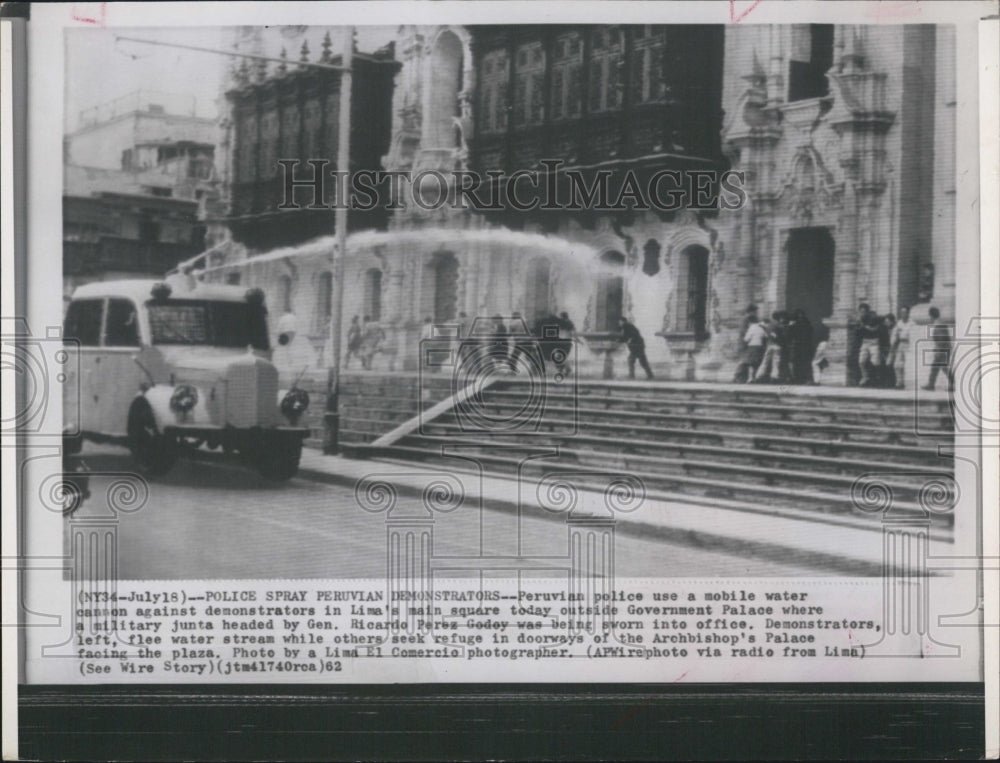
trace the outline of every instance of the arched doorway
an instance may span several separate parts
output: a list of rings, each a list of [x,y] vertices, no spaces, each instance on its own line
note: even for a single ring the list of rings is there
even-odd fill
[[[600,268],[595,306],[594,331],[612,333],[619,331],[619,321],[624,313],[624,278],[623,273],[626,260],[624,254],[617,251],[607,251],[600,256]]]
[[[552,312],[549,300],[551,268],[549,260],[543,257],[535,257],[528,263],[526,281],[525,318],[530,328],[537,320]]]
[[[802,309],[814,327],[821,326],[824,318],[830,317],[833,311],[834,262],[835,245],[830,229],[823,227],[796,228],[789,232],[786,249],[787,265],[785,284],[784,307],[791,311]]]
[[[421,146],[425,149],[453,149],[459,147],[459,138],[454,119],[459,116],[458,94],[463,90],[463,53],[462,44],[457,35],[450,31],[443,31],[435,41],[430,60],[430,84],[427,102],[424,111],[424,132]]]

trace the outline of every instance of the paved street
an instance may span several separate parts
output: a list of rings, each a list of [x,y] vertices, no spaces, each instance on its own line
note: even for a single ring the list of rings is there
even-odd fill
[[[120,579],[299,578],[382,577],[386,567],[386,517],[359,509],[351,487],[322,484],[299,477],[279,486],[262,481],[254,472],[234,462],[180,460],[169,474],[150,483],[148,504],[131,514],[122,514],[118,531]],[[616,541],[616,576],[623,577],[803,576],[821,573],[767,560],[748,559],[720,552],[647,539],[619,529]],[[503,554],[517,553],[517,518],[513,513],[464,507],[435,519],[434,555],[475,555],[481,546],[486,553]],[[562,518],[523,517],[520,548],[523,555],[561,555],[567,552],[567,528]],[[86,445],[82,456],[94,472],[131,472],[134,468],[125,448]],[[109,478],[94,477],[91,482],[92,497],[79,512],[78,519],[104,507]]]

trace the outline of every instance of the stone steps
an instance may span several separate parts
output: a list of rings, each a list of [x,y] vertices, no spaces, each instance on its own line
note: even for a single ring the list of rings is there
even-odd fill
[[[774,487],[840,494],[844,500],[835,502],[836,506],[853,504],[852,490],[859,479],[870,471],[856,467],[845,472],[816,467],[815,463],[783,463],[781,459],[763,464],[746,463],[743,459],[721,456],[715,458],[686,456],[644,455],[623,449],[614,443],[588,448],[577,447],[576,438],[568,438],[566,444],[558,448],[558,457],[542,459],[531,467],[547,471],[581,467],[618,471],[639,476],[652,487],[684,491],[692,485],[700,490],[705,487],[704,479],[726,485],[724,494],[731,495],[735,485],[740,491],[748,486],[764,488]],[[446,453],[446,449],[459,444],[464,456],[493,456],[498,452],[497,441],[470,437],[434,436],[421,435],[404,438],[399,442],[399,446],[421,449],[436,455]],[[894,499],[908,503],[916,503],[923,482],[910,479],[915,470],[894,469],[881,466],[879,483],[891,489]],[[950,469],[934,469],[935,473],[950,476]],[[514,468],[519,461],[516,455],[513,462],[500,461]],[[925,467],[916,471],[922,474],[931,472]]]
[[[570,407],[582,412],[595,414],[611,410],[626,416],[643,416],[649,414],[712,417],[738,415],[744,419],[779,420],[797,422],[838,423],[914,430],[916,421],[920,422],[920,431],[941,431],[951,435],[953,422],[950,410],[939,410],[936,405],[930,410],[921,408],[918,420],[914,414],[915,405],[909,402],[902,410],[866,409],[813,405],[809,401],[797,400],[784,403],[765,403],[746,400],[737,395],[725,400],[700,398],[687,395],[674,396],[666,395],[662,398],[637,395],[618,395],[572,394],[561,392],[551,393],[546,391],[544,395],[545,407],[556,409]],[[529,391],[517,389],[489,389],[482,397],[489,403],[518,405],[531,396]]]
[[[553,385],[513,378],[502,380],[383,447],[372,447],[370,431],[381,426],[383,434],[403,422],[406,406],[398,401],[369,400],[367,409],[358,408],[357,442],[373,456],[425,462],[456,469],[461,462],[447,455],[455,449],[479,461],[487,472],[543,480],[567,472],[582,486],[600,483],[610,473],[638,478],[648,494],[676,501],[741,506],[750,510],[810,512],[862,522],[881,522],[882,512],[864,504],[873,497],[863,490],[871,482],[891,493],[893,515],[927,519],[949,534],[952,513],[929,512],[920,504],[927,481],[939,477],[949,495],[954,462],[938,453],[952,441],[950,402],[943,396],[917,403],[905,394],[811,388],[785,390],[734,385],[595,382]],[[554,452],[552,457],[524,459],[546,450]],[[428,403],[408,407],[411,417]]]
[[[590,465],[583,463],[559,459],[525,459],[516,455],[462,448],[463,461],[459,461],[432,447],[427,442],[401,443],[374,450],[370,455],[431,463],[451,469],[462,470],[472,456],[489,472],[510,476],[519,475],[539,482],[526,485],[527,489],[546,489],[545,478],[563,475],[574,485],[600,490],[607,486],[610,474],[619,473],[640,479],[647,497],[715,505],[714,499],[728,502],[735,501],[748,508],[758,507],[768,512],[777,507],[853,517],[860,520],[880,521],[860,509],[852,498],[849,490],[839,485],[814,487],[808,480],[790,484],[769,484],[744,478],[735,480],[730,475],[713,477],[663,472],[663,459],[651,459],[640,468],[625,468],[612,460]],[[918,519],[927,518],[924,510],[919,504],[898,496],[893,503],[894,517],[908,516]],[[929,518],[939,528],[951,527],[950,515],[933,515]]]
[[[558,448],[563,451],[571,450],[605,452],[611,449],[622,455],[703,459],[720,458],[734,463],[761,466],[796,464],[813,470],[844,474],[863,473],[871,468],[873,460],[863,458],[848,449],[848,455],[817,454],[774,447],[774,438],[747,438],[739,442],[733,437],[707,444],[691,441],[666,439],[652,440],[618,438],[595,432],[589,426],[586,431],[568,437],[541,435],[517,439],[517,444],[539,448]],[[888,471],[940,470],[951,472],[952,463],[935,452],[918,448],[895,448],[897,460],[881,460],[881,468]],[[493,446],[511,446],[513,437],[504,435],[472,434],[464,431],[456,424],[439,419],[424,426],[418,436],[453,443],[486,442]],[[830,442],[813,440],[817,447],[831,448]],[[784,438],[790,444],[802,442],[795,438]]]
[[[605,410],[554,406],[546,404],[531,423],[531,429],[542,431],[568,431],[571,426],[576,432],[585,427],[625,432],[637,437],[657,438],[683,432],[767,434],[810,437],[835,437],[840,442],[891,444],[918,446],[922,444],[929,446],[938,439],[948,441],[952,433],[942,431],[931,436],[925,430],[919,434],[912,429],[827,422],[796,421],[783,419],[732,418],[646,412],[634,413],[609,408]],[[494,402],[488,400],[477,406],[477,412],[483,412],[498,422],[512,421],[527,409],[515,402]],[[453,418],[463,418],[460,410],[449,414]],[[608,422],[609,418],[621,423]]]

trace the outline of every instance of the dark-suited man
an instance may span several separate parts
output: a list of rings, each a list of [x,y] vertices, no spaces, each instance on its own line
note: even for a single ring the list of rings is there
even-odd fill
[[[629,350],[628,362],[629,372],[629,378],[635,379],[635,364],[637,360],[645,371],[648,379],[653,379],[653,374],[645,354],[645,343],[637,327],[622,317],[619,321],[622,333],[620,341],[624,342]]]

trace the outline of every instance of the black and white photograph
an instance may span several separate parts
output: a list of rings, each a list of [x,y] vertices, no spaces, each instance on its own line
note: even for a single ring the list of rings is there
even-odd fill
[[[980,153],[979,4],[857,3],[846,13],[799,3],[727,3],[562,4],[562,16],[514,3],[510,15],[443,3],[432,13],[379,14],[358,6],[225,3],[194,15],[156,3],[147,17],[129,4],[67,3],[46,14],[48,67],[30,80],[51,102],[30,112],[30,161],[29,311],[3,330],[24,369],[18,413],[21,569],[22,681],[30,684],[608,682],[983,682],[996,664],[982,633],[996,612],[984,584],[994,529],[996,415],[986,404],[995,386],[1000,317],[979,291],[988,231],[980,225]]]

